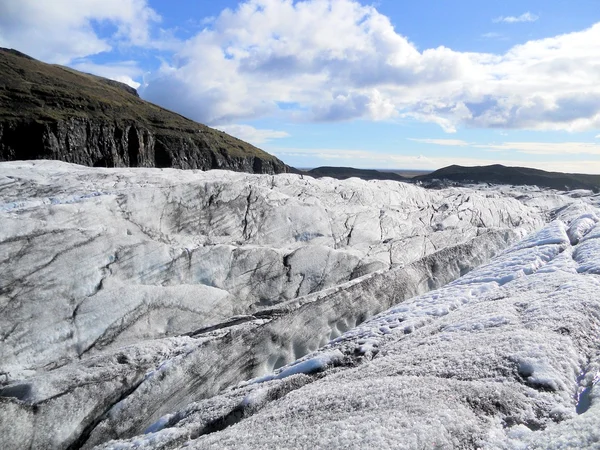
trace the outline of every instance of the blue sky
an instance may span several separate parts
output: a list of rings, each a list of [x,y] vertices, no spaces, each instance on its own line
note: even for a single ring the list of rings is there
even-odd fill
[[[597,0],[500,2],[432,0],[406,1],[303,0],[193,1],[141,0],[6,0],[0,4],[0,46],[15,48],[43,60],[117,79],[136,86],[144,98],[249,141],[299,168],[329,165],[395,169],[433,169],[454,163],[466,165],[499,163],[573,172],[600,173],[600,6]]]

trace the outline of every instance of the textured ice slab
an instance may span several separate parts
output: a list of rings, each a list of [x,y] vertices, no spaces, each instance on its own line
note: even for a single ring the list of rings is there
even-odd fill
[[[2,340],[0,344],[1,370],[9,380],[63,359],[78,358],[104,348],[113,348],[139,340],[184,334],[239,314],[250,314],[285,301],[327,289],[375,271],[401,267],[445,247],[467,241],[486,230],[510,228],[522,233],[541,225],[543,218],[539,211],[507,196],[493,193],[481,195],[469,190],[428,191],[405,183],[321,180],[293,175],[260,176],[220,171],[204,172],[150,169],[92,169],[58,162],[40,161],[1,163],[0,296]]]
[[[581,222],[581,217],[571,223],[554,222],[527,241],[527,245],[516,245],[488,264],[441,289],[407,300],[352,329],[320,350],[276,371],[273,375],[239,385],[205,401],[194,403],[158,421],[149,433],[124,441],[109,442],[100,448],[243,448],[478,448],[501,449],[552,448],[597,448],[600,444],[600,394],[598,390],[600,354],[597,337],[600,321],[599,278],[594,274],[576,270],[580,263],[570,255],[576,255],[581,245],[550,237],[574,232]],[[491,280],[489,274],[495,272],[515,275]],[[530,262],[546,255],[532,270]],[[589,236],[584,242],[600,239]]]
[[[596,222],[594,198],[528,189],[522,192],[508,189],[453,189],[429,191],[403,183],[320,180],[295,175],[263,176],[218,171],[204,172],[149,169],[89,169],[55,161],[0,163],[0,331],[0,433],[10,448],[90,446],[115,438],[128,438],[146,430],[171,429],[168,417],[190,404],[214,397],[219,409],[226,410],[215,395],[238,382],[267,375],[331,342],[345,356],[304,364],[316,371],[374,356],[382,345],[377,339],[399,330],[406,336],[431,320],[449,316],[493,286],[506,285],[541,272],[559,259],[566,274],[594,273],[587,255],[570,244],[580,240],[581,250]],[[343,334],[386,308],[442,286],[473,269],[551,218],[558,219],[543,235],[502,256],[502,268],[487,271],[476,284],[467,277],[445,289],[444,300],[423,296],[421,309],[408,311],[406,320],[389,322],[358,336],[349,358],[345,350],[353,331]],[[471,325],[449,324],[450,329],[493,328],[505,319],[496,315]],[[292,386],[302,374],[290,374],[268,382]],[[576,212],[582,217],[576,228],[565,225]],[[287,387],[263,398],[284,397]],[[208,422],[206,435],[222,426]],[[250,401],[255,411],[264,402]]]

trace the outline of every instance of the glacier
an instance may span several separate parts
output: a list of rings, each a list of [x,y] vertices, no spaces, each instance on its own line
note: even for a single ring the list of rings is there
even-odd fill
[[[53,161],[0,163],[0,440],[5,448],[321,448],[595,448],[600,440],[596,383],[600,377],[599,316],[600,233],[598,196],[588,191],[561,192],[528,187],[478,185],[431,190],[392,181],[314,179],[299,175],[254,175],[221,171],[181,171],[173,169],[94,169]]]

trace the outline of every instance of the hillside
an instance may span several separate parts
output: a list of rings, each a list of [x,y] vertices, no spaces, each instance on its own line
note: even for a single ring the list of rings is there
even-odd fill
[[[437,180],[445,180],[463,183],[483,183],[517,185],[530,185],[561,190],[588,189],[598,193],[600,189],[600,175],[575,174],[555,172],[549,172],[541,170],[521,167],[509,167],[497,164],[495,165],[468,167],[453,165],[437,170],[429,174],[415,177],[414,180],[428,183]]]
[[[305,174],[312,176],[316,178],[329,177],[342,180],[354,177],[366,180],[382,180],[405,181],[410,179],[393,172],[386,172],[370,169],[360,169],[349,167],[340,167],[322,166],[307,171]]]
[[[89,166],[112,167],[170,167],[186,169],[207,169],[216,168],[259,173],[275,173],[286,172],[290,169],[275,157],[247,143],[141,99],[135,90],[121,83],[81,72],[62,66],[46,64],[14,50],[0,48],[0,160],[55,159]]]

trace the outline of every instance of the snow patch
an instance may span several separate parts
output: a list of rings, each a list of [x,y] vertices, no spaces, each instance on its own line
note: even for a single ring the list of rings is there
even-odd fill
[[[315,356],[305,359],[296,361],[282,368],[274,374],[269,375],[252,380],[248,383],[262,383],[267,381],[283,379],[298,374],[310,374],[322,371],[342,361],[345,356],[338,350],[328,352],[320,353]]]

